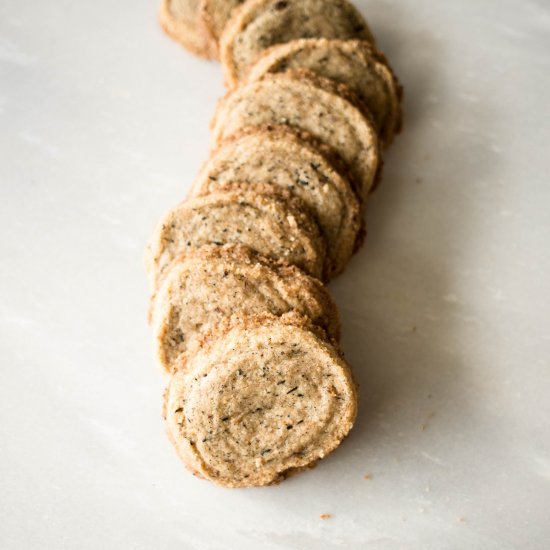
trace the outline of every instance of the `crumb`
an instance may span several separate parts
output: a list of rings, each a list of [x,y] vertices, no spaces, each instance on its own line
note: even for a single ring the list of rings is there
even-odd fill
[[[428,412],[426,417],[426,421],[425,423],[421,425],[421,430],[424,431],[428,426],[428,420],[432,419],[435,415],[435,413],[433,412]]]
[[[419,184],[420,182],[421,184],[423,180],[421,179],[423,178],[417,177],[415,178],[415,182]]]
[[[461,516],[458,518],[458,522],[462,524],[466,523],[465,517]]]
[[[417,329],[417,326],[414,326],[411,328],[411,332],[416,333]]]
[[[365,480],[370,480],[372,479],[372,475],[370,474],[365,474],[364,477]]]
[[[332,518],[332,514],[324,513],[325,514],[321,514],[320,517],[321,520],[327,520],[331,518]]]

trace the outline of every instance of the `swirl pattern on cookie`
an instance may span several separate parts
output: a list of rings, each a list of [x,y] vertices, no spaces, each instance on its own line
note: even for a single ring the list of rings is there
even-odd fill
[[[262,486],[279,482],[292,473],[309,467],[335,449],[349,432],[356,416],[357,404],[356,390],[349,368],[335,347],[304,320],[295,317],[275,319],[262,317],[237,324],[217,336],[188,358],[188,373],[177,372],[172,379],[167,392],[165,410],[169,433],[184,463],[195,473],[220,485],[230,487]]]

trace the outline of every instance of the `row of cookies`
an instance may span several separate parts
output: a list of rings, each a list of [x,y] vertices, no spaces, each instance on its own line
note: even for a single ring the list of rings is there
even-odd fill
[[[374,39],[367,23],[353,5],[345,0],[235,0],[163,0],[160,16],[161,23],[166,32],[191,51],[205,57],[220,59],[227,87],[231,89],[240,84],[259,80],[266,75],[300,69],[304,69],[349,87],[348,94],[355,95],[362,107],[366,107],[378,132],[382,146],[388,146],[401,127],[401,114],[400,103],[402,90],[384,55],[376,49]],[[200,43],[208,44],[203,48],[190,45]]]
[[[165,398],[164,412],[170,437],[186,466],[197,475],[227,487],[246,487],[277,483],[292,473],[308,467],[336,448],[352,427],[357,407],[356,389],[349,368],[343,359],[339,346],[340,328],[337,309],[325,285],[292,262],[274,258],[289,248],[300,254],[301,243],[307,243],[313,261],[319,251],[314,240],[307,242],[307,230],[316,231],[304,218],[307,210],[303,203],[284,194],[278,195],[252,185],[245,189],[232,188],[204,197],[206,205],[189,199],[179,207],[187,215],[165,218],[153,237],[147,256],[152,278],[158,276],[151,301],[150,316],[159,363],[171,378]],[[165,269],[160,271],[153,255],[153,247],[162,242],[159,258],[167,251]],[[318,269],[312,260],[308,268]],[[259,247],[271,258],[258,253]]]
[[[323,283],[341,272],[363,240],[362,206],[380,175],[382,149],[400,128],[400,88],[384,57],[374,49],[369,28],[353,6],[344,0],[247,1],[229,16],[238,1],[164,1],[161,17],[164,28],[191,50],[206,56],[221,56],[229,92],[220,102],[212,122],[212,153],[193,184],[188,199],[167,213],[159,223],[147,250],[147,266],[153,289],[150,314],[159,362],[172,377],[164,401],[169,435],[188,469],[223,486],[256,486],[278,482],[289,474],[308,467],[336,448],[352,427],[357,408],[357,397],[352,375],[339,349],[339,325],[336,307]],[[201,50],[197,45],[202,40],[208,47]],[[177,16],[182,24],[175,33]]]

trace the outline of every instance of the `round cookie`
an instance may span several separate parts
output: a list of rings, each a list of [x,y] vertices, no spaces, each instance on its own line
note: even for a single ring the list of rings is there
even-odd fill
[[[339,320],[336,306],[325,286],[318,280],[309,276],[297,268],[269,260],[241,245],[227,245],[220,247],[213,245],[206,245],[177,259],[163,278],[157,293],[152,301],[151,322],[155,338],[156,355],[161,366],[166,372],[173,372],[178,366],[179,358],[203,336],[233,314],[243,317],[256,316],[267,313],[279,316],[292,311],[299,313],[324,329],[331,338],[339,340]]]
[[[233,185],[229,188],[206,196],[189,199],[166,213],[159,223],[146,250],[146,268],[154,288],[158,285],[159,279],[171,263],[183,253],[207,244],[222,245],[232,243],[244,245],[271,259],[280,260],[299,267],[309,274],[319,278],[323,275],[325,256],[325,243],[314,220],[301,200],[285,192],[275,193],[270,186]]]
[[[162,0],[159,15],[159,21],[164,31],[172,38],[188,50],[197,55],[209,59],[215,58],[217,54],[217,49],[212,47],[212,42],[204,31],[201,24],[200,17],[199,4],[200,0]]]
[[[278,188],[282,187],[303,200],[314,215],[327,242],[327,275],[330,279],[342,271],[355,250],[363,232],[359,203],[348,180],[337,171],[329,161],[330,151],[305,132],[299,133],[286,126],[249,128],[223,143],[206,162],[191,189],[191,195],[208,194],[231,182],[243,182],[253,184],[264,182]]]
[[[376,181],[381,163],[377,133],[372,121],[366,113],[366,109],[347,86],[319,77],[308,71],[298,70],[283,73],[269,74],[262,79],[244,84],[227,94],[219,103],[211,123],[213,147],[218,146],[226,139],[247,127],[267,125],[285,125],[307,132],[327,146],[347,164],[354,181],[359,197],[364,200]]]
[[[296,69],[307,69],[319,75],[347,85],[364,103],[372,115],[382,143],[389,146],[395,133],[399,132],[402,118],[400,102],[402,94],[402,89],[383,55],[375,49],[369,42],[361,40],[331,40],[314,38],[298,40],[274,46],[264,52],[250,70],[247,80],[256,80],[269,73],[276,73]]]
[[[245,2],[245,0],[200,0],[200,10],[202,22],[204,29],[214,48],[218,49],[220,38],[227,23],[230,19],[235,9]]]
[[[337,348],[323,337],[321,332],[304,319],[291,314],[280,318],[262,317],[239,322],[219,331],[199,349],[187,357],[187,372],[177,372],[170,382],[165,399],[165,413],[169,435],[184,463],[198,475],[225,487],[251,487],[278,483],[293,473],[312,466],[335,449],[350,431],[356,416],[357,394],[350,370]]]
[[[354,6],[346,0],[249,0],[236,11],[223,32],[220,43],[220,57],[227,87],[233,87],[244,78],[249,67],[263,51],[271,46],[297,39],[319,37],[343,39],[361,39],[373,42],[373,37],[364,19]]]

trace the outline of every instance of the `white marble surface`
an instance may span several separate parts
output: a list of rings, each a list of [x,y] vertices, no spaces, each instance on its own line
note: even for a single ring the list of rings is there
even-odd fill
[[[386,157],[385,180],[369,205],[369,237],[365,247],[332,287],[342,312],[345,351],[362,385],[360,417],[351,436],[338,451],[312,471],[274,488],[226,491],[192,477],[183,469],[166,439],[159,414],[163,381],[153,361],[145,318],[147,287],[142,265],[143,246],[159,214],[181,198],[208,151],[208,121],[222,88],[219,66],[194,59],[161,35],[155,21],[154,1],[0,1],[0,443],[0,548],[5,549],[370,549],[544,550],[550,547],[550,104],[550,4],[545,0],[435,2],[426,0],[372,0],[359,3],[406,87],[406,130]]]

